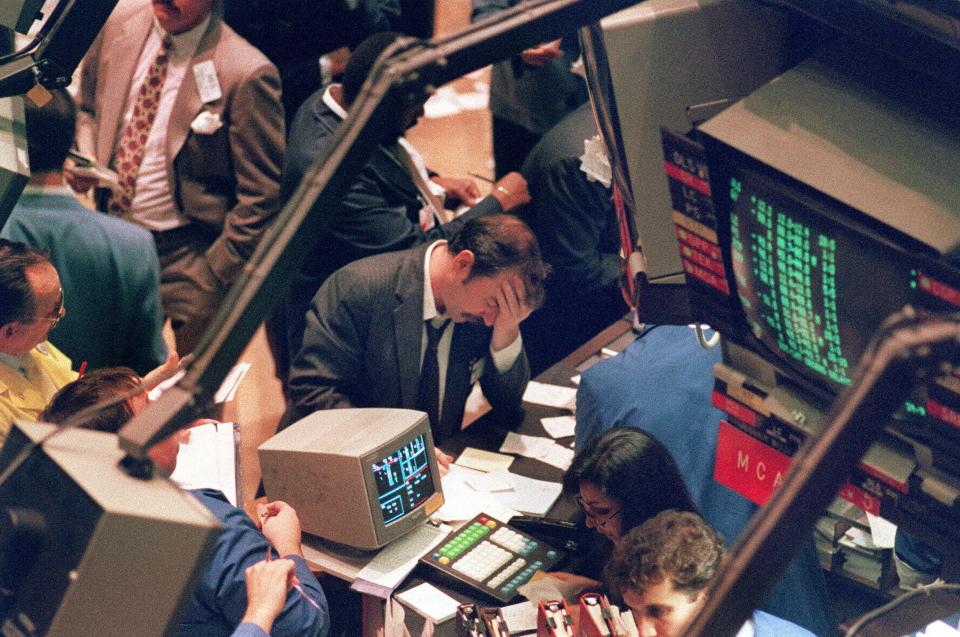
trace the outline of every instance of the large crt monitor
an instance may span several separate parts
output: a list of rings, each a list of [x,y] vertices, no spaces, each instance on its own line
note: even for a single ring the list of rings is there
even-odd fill
[[[960,123],[934,100],[912,99],[921,91],[898,80],[889,68],[878,71],[867,61],[831,54],[803,63],[700,126],[702,160],[667,149],[667,166],[676,195],[674,216],[696,317],[720,329],[725,336],[777,365],[784,374],[828,397],[850,382],[850,374],[876,328],[889,315],[909,303],[923,313],[960,309],[960,275],[955,254],[960,242],[960,189],[941,167],[954,163],[960,152]],[[934,98],[937,90],[924,80],[926,98]]]
[[[775,449],[782,433],[816,434],[827,406],[852,380],[853,372],[875,331],[889,315],[909,305],[921,316],[960,310],[960,189],[951,170],[960,155],[960,122],[954,91],[872,55],[833,49],[802,63],[704,123],[691,139],[664,132],[665,165],[670,181],[677,238],[694,316],[718,329],[724,337],[724,365],[743,377],[716,374],[723,408],[741,432]],[[960,374],[946,373],[916,389],[912,399],[890,421],[873,454],[866,455],[840,494],[865,509],[885,516],[943,550],[955,565],[960,525]]]
[[[284,500],[296,508],[304,531],[343,545],[369,550],[379,548],[414,528],[442,504],[443,498],[429,422],[425,413],[412,410],[370,408],[319,411],[303,419],[266,441],[259,449],[264,486],[268,498]]]

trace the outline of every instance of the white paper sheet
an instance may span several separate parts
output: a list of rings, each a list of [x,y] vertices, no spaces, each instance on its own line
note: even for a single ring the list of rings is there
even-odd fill
[[[546,463],[559,468],[564,471],[568,469],[572,462],[574,457],[574,450],[553,442],[546,456],[538,459]]]
[[[481,478],[489,474],[470,469],[454,464],[442,480],[445,503],[433,516],[438,519],[446,522],[463,521],[471,519],[480,513],[485,513],[502,522],[506,522],[512,517],[519,514],[516,510],[508,508],[492,493],[477,490],[468,485],[468,481]],[[494,480],[503,481],[503,476]],[[512,478],[507,474],[512,486]]]
[[[441,541],[448,531],[428,524],[424,524],[394,541],[379,552],[358,574],[356,579],[351,586],[353,590],[374,595],[386,599],[392,592],[415,567],[420,557],[429,551]]]
[[[535,381],[530,381],[524,394],[523,401],[547,406],[575,410],[576,392],[576,388],[571,388],[548,384]]]
[[[531,458],[542,458],[546,456],[554,445],[553,441],[548,438],[540,437],[509,432],[506,437],[499,450],[502,453],[509,453],[516,454]]]
[[[424,583],[397,594],[395,598],[410,607],[423,616],[436,624],[446,622],[455,616],[458,608],[459,602],[429,583]]]
[[[524,601],[513,605],[507,606],[501,608],[501,613],[508,628],[512,634],[535,631],[537,627],[537,617],[538,609],[535,605],[528,601]]]
[[[212,488],[222,491],[230,503],[237,506],[237,484],[235,427],[233,423],[207,423],[189,429],[189,440],[185,443],[181,443],[177,456],[177,466],[170,478],[185,489]]]
[[[550,482],[526,477],[510,473],[509,478],[514,483],[514,489],[510,491],[500,491],[492,493],[503,505],[511,509],[534,515],[545,515],[561,493],[562,487],[560,483]]]
[[[510,456],[469,447],[466,447],[453,463],[463,467],[488,472],[509,468],[515,458]]]
[[[548,434],[553,438],[560,438],[575,435],[576,420],[573,416],[565,415],[556,417],[547,417],[541,418],[541,423]]]

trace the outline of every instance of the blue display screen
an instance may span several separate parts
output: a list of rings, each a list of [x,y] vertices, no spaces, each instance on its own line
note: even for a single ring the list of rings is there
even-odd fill
[[[434,494],[435,489],[431,473],[425,434],[421,434],[389,455],[371,465],[377,489],[380,507],[385,524],[398,520],[414,510]]]

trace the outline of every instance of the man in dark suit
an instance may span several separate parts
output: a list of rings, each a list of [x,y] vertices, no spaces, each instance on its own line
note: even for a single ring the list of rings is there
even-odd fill
[[[292,404],[287,423],[320,409],[355,407],[391,407],[418,408],[430,414],[435,440],[440,441],[459,430],[467,397],[476,380],[496,411],[518,410],[530,374],[518,326],[543,299],[543,282],[549,269],[542,260],[536,240],[525,223],[512,216],[491,215],[468,221],[448,242],[442,241],[405,251],[370,257],[348,265],[329,278],[316,295],[309,310],[303,346],[292,367],[289,388]]]
[[[409,248],[440,239],[448,239],[467,219],[510,211],[528,202],[526,182],[518,173],[511,173],[495,185],[490,196],[477,200],[478,190],[472,180],[429,175],[413,148],[401,137],[423,112],[421,103],[397,113],[392,132],[378,145],[350,188],[325,232],[318,237],[277,317],[286,325],[286,348],[292,358],[299,349],[304,329],[304,316],[313,296],[325,280],[339,268],[362,257]],[[283,193],[288,197],[299,184],[308,168],[321,156],[359,93],[362,85],[378,57],[399,35],[394,33],[379,33],[368,38],[353,52],[341,84],[335,84],[312,95],[297,112],[293,122],[284,166]],[[440,208],[455,207],[460,203],[473,206],[457,218],[441,223],[434,218],[433,204]],[[274,350],[281,346],[275,325],[271,330]],[[279,376],[286,370],[281,351],[277,356]],[[424,194],[424,188],[432,190],[432,194]]]
[[[118,4],[85,58],[80,88],[77,141],[80,149],[119,172],[121,186],[98,200],[100,208],[148,227],[155,239],[161,264],[161,296],[166,314],[170,316],[181,354],[192,350],[280,206],[279,184],[284,148],[284,120],[278,71],[264,56],[222,22],[220,0],[133,0]],[[73,178],[71,185],[81,190],[92,185]]]

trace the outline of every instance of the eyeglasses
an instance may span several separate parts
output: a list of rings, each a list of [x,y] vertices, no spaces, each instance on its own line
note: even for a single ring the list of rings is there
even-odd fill
[[[586,503],[579,494],[576,498],[577,504],[587,517],[593,521],[597,528],[604,528],[608,523],[622,512],[622,508],[616,510],[612,512],[604,511],[596,511],[591,505]]]
[[[60,288],[59,295],[59,300],[57,305],[53,312],[49,316],[32,319],[35,321],[49,321],[52,323],[51,328],[55,327],[66,314],[65,310],[64,293],[62,288]]]

